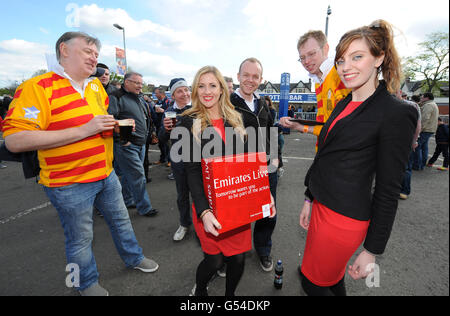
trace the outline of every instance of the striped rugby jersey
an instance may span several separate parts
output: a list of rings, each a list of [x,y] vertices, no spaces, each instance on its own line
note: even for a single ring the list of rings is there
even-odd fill
[[[3,124],[3,136],[5,137],[21,131],[56,131],[81,126],[93,119],[97,115],[108,115],[107,110],[109,103],[109,99],[101,83],[97,78],[88,83],[84,92],[84,98],[73,88],[69,80],[53,72],[30,79],[18,87]],[[60,187],[78,183],[88,183],[102,180],[108,177],[112,171],[113,151],[113,137],[103,138],[98,134],[75,143],[52,149],[37,151],[41,169],[39,183],[48,187]]]
[[[335,67],[333,66],[328,74],[322,84],[316,84],[317,106],[317,121],[322,122],[326,122],[330,116],[338,102],[343,99],[349,94],[351,90],[346,88],[339,76]],[[319,136],[323,126],[314,126],[314,135]]]

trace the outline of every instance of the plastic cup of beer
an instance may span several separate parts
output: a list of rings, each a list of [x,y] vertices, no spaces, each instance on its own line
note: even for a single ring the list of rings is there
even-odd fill
[[[134,120],[130,119],[126,119],[124,120],[120,120],[119,119],[118,124],[120,131],[120,140],[123,145],[129,144],[130,140],[131,142],[133,128],[134,126]]]
[[[170,111],[165,113],[165,117],[172,120],[172,128],[176,126],[177,122],[177,113],[173,111]]]

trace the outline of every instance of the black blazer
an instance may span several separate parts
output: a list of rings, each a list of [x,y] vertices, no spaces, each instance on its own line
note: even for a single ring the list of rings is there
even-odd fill
[[[338,122],[326,137],[331,124],[352,100],[352,93],[338,104],[322,130],[319,138],[318,151],[313,164],[307,174],[305,181],[307,188],[306,195],[316,200],[338,213],[357,220],[365,221],[370,220],[370,224],[364,245],[365,249],[374,254],[383,254],[390,235],[398,206],[398,199],[407,161],[411,150],[411,145],[417,122],[418,116],[417,111],[389,94],[383,80],[373,94],[351,114]],[[372,194],[372,185],[376,175],[375,189]]]
[[[271,144],[270,140],[271,136],[271,128],[274,124],[274,119],[273,119],[267,104],[264,98],[262,97],[258,99],[258,109],[256,114],[252,112],[243,99],[236,93],[232,93],[230,97],[231,103],[235,106],[235,110],[241,113],[243,121],[245,128],[254,127],[252,128],[259,129],[257,128],[265,129],[266,135],[266,139],[260,139],[260,134],[256,132],[256,137],[258,141],[265,146],[266,153],[271,159],[278,158],[278,147],[273,149],[272,149],[275,154],[271,155]],[[278,141],[278,130],[276,129],[272,136],[273,140]]]
[[[189,116],[182,116],[177,126],[186,128],[189,132],[190,137],[189,141],[190,159],[187,161],[183,161],[187,176],[188,184],[198,217],[206,210],[211,208],[204,191],[202,168],[200,159],[204,159],[236,154],[247,153],[248,151],[247,143],[242,141],[238,135],[234,134],[233,135],[227,134],[226,136],[227,144],[233,144],[232,148],[227,147],[219,134],[213,129],[211,131],[210,137],[206,139],[201,138],[201,144],[198,144],[193,135],[192,130],[193,122],[194,118]],[[217,147],[213,147],[212,139],[221,141],[216,144],[221,144]],[[227,122],[224,122],[225,129],[232,126]],[[233,142],[228,143],[229,139],[231,142],[231,136],[233,136]],[[186,147],[181,147],[182,151],[186,150]],[[185,141],[183,146],[187,145]],[[215,151],[219,148],[219,152]]]

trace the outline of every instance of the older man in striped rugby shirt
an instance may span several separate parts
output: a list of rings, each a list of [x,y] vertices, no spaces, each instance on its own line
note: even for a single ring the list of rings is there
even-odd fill
[[[96,78],[91,78],[91,74],[95,73],[100,46],[99,40],[81,32],[68,32],[61,36],[56,45],[56,55],[58,61],[50,72],[24,82],[17,90],[3,125],[3,135],[8,149],[16,153],[37,150],[41,169],[40,182],[59,215],[65,234],[66,253],[68,264],[75,264],[79,269],[79,282],[75,281],[73,285],[83,295],[108,295],[107,291],[98,284],[98,271],[92,250],[93,230],[93,206],[100,210],[110,228],[116,248],[127,267],[138,269],[144,272],[155,272],[158,268],[157,263],[144,257],[143,252],[136,239],[121,192],[121,186],[112,166],[113,156],[113,146],[112,131],[116,124],[115,118],[107,114],[109,99],[100,81]]]

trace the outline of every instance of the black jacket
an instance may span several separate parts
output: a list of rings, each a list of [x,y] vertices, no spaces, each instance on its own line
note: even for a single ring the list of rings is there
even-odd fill
[[[160,127],[159,126],[159,131],[158,138],[164,142],[166,143],[167,142],[170,140],[171,133],[169,133],[165,130],[163,122],[165,116],[163,112],[162,114],[163,114]],[[182,109],[175,109],[172,105],[165,109],[165,112],[176,112],[179,120],[181,117],[180,115],[187,110],[192,108],[191,104],[186,106]]]
[[[210,151],[205,151],[205,156],[201,156],[204,151],[205,146],[213,140],[221,140],[220,135],[214,130],[209,139],[202,139],[199,145],[192,134],[193,118],[191,117],[185,116],[180,119],[178,126],[186,128],[189,132],[190,138],[189,140],[190,144],[190,157],[188,161],[184,161],[184,166],[187,174],[188,184],[198,217],[206,210],[211,208],[204,191],[202,169],[201,162],[199,158],[204,159],[223,156],[230,154],[239,154],[248,152],[248,148],[237,135],[234,135],[232,144],[235,145],[232,149],[226,147],[225,143],[221,141],[221,153],[216,153],[213,147]],[[224,122],[225,128],[232,127],[226,122]],[[242,148],[243,152],[238,152],[236,148]],[[193,152],[197,152],[197,159],[193,158],[196,156]],[[229,134],[225,137],[228,141]]]
[[[444,124],[439,124],[435,135],[436,143],[439,144],[448,144],[449,142],[449,126]]]
[[[108,110],[109,114],[114,116],[117,120],[128,119],[135,119],[136,131],[132,135],[131,142],[136,145],[141,146],[145,145],[148,134],[150,123],[150,114],[142,96],[127,92],[122,88],[116,91],[110,95],[110,102]]]
[[[366,250],[374,254],[383,254],[392,229],[398,205],[398,199],[405,170],[418,117],[417,111],[389,94],[383,81],[381,82],[375,93],[362,104],[350,115],[344,118],[337,123],[327,136],[330,125],[352,100],[352,93],[338,104],[322,130],[319,138],[318,151],[313,164],[306,175],[305,184],[308,188],[306,194],[338,213],[357,220],[365,221],[371,220],[364,246]],[[375,190],[372,195],[372,185],[376,175],[376,182]]]
[[[171,139],[171,133],[166,131],[163,124],[163,119],[161,122],[161,127],[160,125],[158,137],[161,142],[170,144],[172,148],[172,146],[181,139],[181,137],[175,138]],[[173,105],[166,108],[166,112],[168,112],[173,111],[177,113],[177,118],[179,121],[181,117],[180,115],[184,112],[192,107],[191,105],[187,105],[182,109],[175,109]],[[183,164],[182,162],[178,162],[172,159],[171,161],[172,165],[172,168],[175,169],[179,170],[184,168]],[[181,155],[181,149],[179,149],[177,153]],[[178,121],[177,126],[181,125]],[[169,141],[170,140],[173,142],[169,143]],[[164,115],[163,118],[165,117]]]
[[[24,176],[26,179],[33,178],[39,176],[40,172],[40,168],[37,151],[26,152],[20,153],[13,153],[8,150],[4,142],[0,144],[0,161],[8,161],[21,162],[23,170]]]
[[[253,113],[242,98],[238,94],[234,93],[230,96],[231,103],[234,105],[236,110],[242,114],[243,122],[246,129],[250,127],[254,127],[256,129],[260,128],[264,129],[266,133],[266,140],[261,140],[261,144],[265,146],[266,153],[271,159],[278,158],[278,148],[272,148],[273,154],[271,154],[270,137],[271,129],[274,125],[274,120],[263,97],[258,100],[258,114]],[[272,138],[275,143],[278,144],[278,129],[273,129],[274,134]],[[257,131],[256,136],[257,134],[258,143],[261,138],[261,134]],[[249,148],[249,150],[255,152],[254,148]]]

